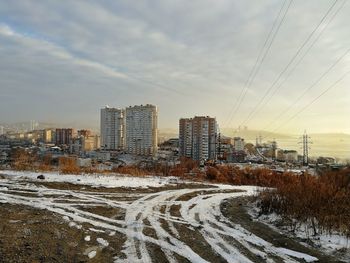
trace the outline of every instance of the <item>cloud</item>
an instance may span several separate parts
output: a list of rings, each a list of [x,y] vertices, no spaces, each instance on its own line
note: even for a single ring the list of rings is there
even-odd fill
[[[258,1],[205,0],[185,1],[139,1],[135,4],[128,1],[36,1],[25,0],[21,1],[7,1],[0,3],[0,84],[3,94],[7,94],[13,100],[0,97],[0,110],[4,111],[18,102],[16,110],[9,114],[5,121],[31,119],[55,120],[98,125],[98,108],[106,104],[121,106],[146,103],[156,103],[160,109],[160,125],[164,127],[176,127],[178,118],[196,114],[216,116],[220,122],[225,121],[245,82],[282,2],[274,0],[264,2]],[[239,125],[259,100],[327,10],[331,3],[315,1],[294,1],[264,63],[232,125]],[[350,6],[346,4],[293,74],[263,110],[253,118],[249,125],[261,127],[323,72],[350,44],[350,37],[347,33],[349,20],[347,16]],[[340,109],[336,118],[344,120],[350,112],[347,106],[350,99],[337,101],[336,90],[311,108],[316,112],[331,117],[323,105],[328,102]],[[344,60],[302,103],[306,103],[324,89],[344,71],[349,68],[349,60]],[[308,124],[317,121],[306,118],[293,122],[295,130],[302,129]],[[349,95],[346,88],[350,82],[346,79],[337,90]],[[58,103],[63,107],[58,111],[49,107]],[[350,127],[339,124],[338,129],[350,131]]]

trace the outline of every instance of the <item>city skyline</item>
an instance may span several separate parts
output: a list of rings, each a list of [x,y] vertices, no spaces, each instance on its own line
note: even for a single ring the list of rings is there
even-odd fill
[[[0,68],[0,85],[2,91],[0,97],[0,111],[7,113],[2,115],[0,122],[14,122],[34,119],[43,122],[71,123],[81,127],[99,127],[99,109],[106,105],[123,108],[127,106],[149,103],[159,106],[159,128],[177,128],[180,117],[209,115],[215,117],[221,128],[235,128],[243,124],[252,129],[300,134],[306,129],[311,133],[337,132],[350,134],[350,125],[348,119],[350,112],[350,78],[346,74],[350,69],[350,55],[346,52],[350,46],[350,36],[348,32],[350,5],[344,1],[301,1],[237,2],[231,1],[157,2],[146,1],[138,3],[102,1],[96,4],[89,1],[59,2],[12,1],[0,3]],[[260,54],[266,56],[250,85],[244,86]],[[276,20],[276,25],[270,49],[265,48],[266,53],[259,53]],[[281,77],[271,92],[266,97],[269,101],[258,104],[281,73]],[[302,47],[296,59],[284,73],[283,69],[298,51]],[[246,96],[240,101],[240,94],[245,87]],[[300,101],[295,101],[308,89]],[[289,108],[286,114],[276,118]],[[310,41],[303,45],[310,35]]]

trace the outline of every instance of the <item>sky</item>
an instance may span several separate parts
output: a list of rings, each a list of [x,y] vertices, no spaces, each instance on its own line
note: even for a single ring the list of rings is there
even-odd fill
[[[129,1],[125,0],[76,1],[52,0],[42,1],[13,0],[0,2],[0,122],[14,122],[34,119],[42,122],[65,123],[81,128],[99,126],[99,109],[107,105],[120,108],[128,106],[151,103],[159,107],[159,128],[177,128],[179,118],[205,114],[216,118],[221,128],[244,126],[253,129],[300,133],[306,129],[310,132],[335,132],[350,133],[350,75],[345,75],[350,69],[350,52],[346,53],[350,47],[350,4],[343,0],[284,0],[251,0],[247,1],[231,0],[152,0]]]

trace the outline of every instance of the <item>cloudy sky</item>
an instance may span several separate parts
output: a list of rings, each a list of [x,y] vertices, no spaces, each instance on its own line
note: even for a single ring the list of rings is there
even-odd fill
[[[196,115],[208,115],[217,117],[220,127],[235,127],[246,124],[249,128],[275,130],[281,132],[301,132],[305,129],[311,132],[350,132],[350,75],[345,75],[350,69],[350,53],[346,53],[350,46],[350,4],[342,0],[285,1],[279,0],[254,1],[226,0],[159,0],[131,1],[127,0],[73,1],[39,1],[13,0],[0,2],[0,122],[13,122],[34,119],[39,121],[73,124],[77,127],[99,127],[99,109],[105,105],[123,107],[131,105],[151,103],[159,107],[159,128],[177,128],[179,117],[190,117]],[[254,74],[249,74],[258,60]],[[270,37],[264,46],[270,31]]]

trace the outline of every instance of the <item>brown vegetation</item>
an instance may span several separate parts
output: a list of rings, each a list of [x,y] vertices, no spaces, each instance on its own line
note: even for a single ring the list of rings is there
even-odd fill
[[[60,157],[59,160],[59,171],[63,174],[79,174],[82,172],[77,164],[77,162],[76,158],[68,157]]]
[[[275,212],[282,215],[285,220],[290,223],[291,229],[295,230],[299,223],[304,223],[312,228],[313,234],[317,234],[318,231],[329,233],[336,231],[350,237],[350,169],[337,172],[328,172],[317,177],[306,174],[301,176],[289,174],[281,176],[281,181],[276,184],[274,189],[266,189],[262,191],[258,197],[258,202],[261,212],[265,214]]]
[[[14,148],[11,152],[10,156],[12,161],[12,167],[17,170],[26,170],[30,169],[37,160],[38,159],[37,156],[36,152],[31,152],[31,151],[20,148]]]
[[[52,161],[52,155],[50,154],[46,154],[42,159],[42,160],[39,164],[37,169],[44,172],[47,171],[52,171],[54,167],[53,168]]]
[[[225,183],[237,185],[253,185],[267,187],[259,193],[257,198],[261,213],[265,214],[275,212],[282,215],[285,220],[289,222],[293,231],[301,222],[312,226],[315,235],[318,230],[330,232],[335,230],[350,237],[350,168],[337,172],[328,172],[315,177],[308,174],[299,175],[291,173],[284,173],[280,174],[265,168],[247,168],[241,169],[237,166],[221,165],[208,166],[205,170],[200,168],[198,162],[185,158],[181,158],[180,162],[174,165],[163,164],[151,162],[142,166],[129,165],[114,168],[111,172],[136,176],[156,175],[161,176],[173,176],[217,183]],[[14,149],[11,155],[13,168],[19,170],[35,170],[46,171],[54,169],[53,161],[50,155],[45,156],[40,159],[37,154],[23,149]],[[58,163],[58,170],[64,174],[94,173],[99,172],[94,167],[82,168],[78,167],[75,157],[60,157]]]

